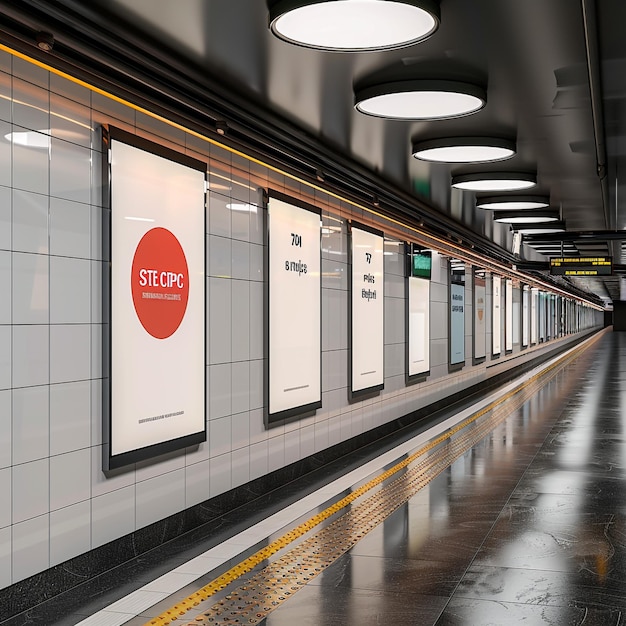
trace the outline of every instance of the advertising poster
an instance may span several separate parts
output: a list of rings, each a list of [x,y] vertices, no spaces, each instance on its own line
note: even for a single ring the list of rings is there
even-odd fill
[[[547,308],[547,302],[546,293],[542,291],[539,291],[538,299],[539,335],[539,341],[543,343],[546,339]]]
[[[321,407],[321,243],[320,212],[317,208],[304,204],[271,191],[268,205],[269,255],[268,265],[269,287],[268,341],[269,345],[268,400],[268,420],[274,421]]]
[[[351,254],[352,264],[351,289],[351,393],[376,391],[383,388],[384,380],[384,299],[383,295],[384,267],[383,245],[384,241],[382,233],[368,230],[361,226],[351,226]]]
[[[505,283],[505,351],[512,351],[513,347],[513,289],[512,280],[506,278]]]
[[[474,276],[474,359],[481,359],[486,357],[486,280],[484,274],[480,275],[476,274]]]
[[[512,341],[514,345],[519,345],[520,343],[521,320],[520,316],[521,300],[521,291],[518,284],[514,284],[513,289],[512,328]]]
[[[207,165],[117,129],[111,128],[104,136],[109,157],[109,190],[111,214],[110,335],[110,379],[105,434],[109,436],[110,446],[103,459],[105,471],[206,440],[205,419],[205,345],[205,190]]]
[[[522,339],[521,343],[522,347],[526,347],[529,345],[530,327],[530,315],[529,306],[530,290],[529,286],[525,285],[522,291]]]
[[[501,277],[493,275],[492,278],[492,354],[495,356],[501,354]]]
[[[465,285],[462,283],[451,282],[450,287],[450,365],[464,364],[465,358],[465,314],[464,316],[465,305],[464,301],[465,295]]]
[[[539,298],[539,291],[536,287],[531,289],[530,327],[530,332],[531,344],[536,345],[538,342],[538,330]]]
[[[430,298],[430,281],[422,278],[408,277],[408,309],[409,313],[408,332],[408,376],[412,377],[429,372],[430,367],[429,362],[430,326],[429,320]]]

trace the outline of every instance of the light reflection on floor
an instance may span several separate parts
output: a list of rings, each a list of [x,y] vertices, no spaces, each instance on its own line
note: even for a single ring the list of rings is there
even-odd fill
[[[461,458],[318,577],[264,620],[266,626],[394,623],[429,625],[534,624],[618,626],[626,605],[626,439],[624,431],[626,416],[626,334],[608,333],[591,355],[570,366],[490,435]]]

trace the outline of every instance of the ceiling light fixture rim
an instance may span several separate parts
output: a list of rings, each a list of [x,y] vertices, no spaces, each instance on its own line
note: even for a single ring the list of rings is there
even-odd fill
[[[487,103],[487,90],[483,86],[465,81],[442,79],[429,79],[413,78],[415,79],[398,80],[382,82],[355,89],[354,108],[361,113],[373,117],[384,119],[392,119],[412,121],[453,119],[472,115],[484,109]],[[406,93],[423,93],[425,92],[435,92],[450,93],[473,97],[480,101],[479,106],[467,111],[443,116],[393,116],[374,113],[361,108],[362,103],[375,97],[388,96]]]
[[[496,195],[484,196],[477,198],[475,207],[483,210],[502,211],[528,211],[536,209],[544,209],[550,206],[550,200],[549,196],[540,194],[509,194],[505,195]],[[535,206],[525,208],[512,206],[516,203],[534,203]],[[512,205],[508,207],[496,208],[489,205],[506,204]]]
[[[357,47],[353,48],[347,47],[331,47],[320,45],[315,45],[290,38],[279,31],[276,26],[279,19],[291,11],[314,5],[336,2],[343,0],[268,0],[268,7],[269,11],[268,24],[270,31],[281,40],[300,47],[324,51],[345,53],[374,52],[401,49],[420,43],[431,37],[439,29],[441,22],[441,14],[439,2],[435,0],[377,0],[381,2],[389,2],[393,4],[399,4],[410,5],[427,13],[432,17],[434,24],[430,31],[410,40],[384,46]]]
[[[531,189],[537,186],[537,172],[511,171],[481,172],[462,173],[452,175],[451,185],[456,188],[464,190],[469,190],[458,185],[466,183],[477,183],[485,181],[517,181],[521,182],[532,183],[531,186],[511,189],[511,191],[520,191],[524,189]],[[473,189],[476,193],[481,193],[481,190]],[[503,188],[496,191],[501,191],[507,193]],[[488,193],[490,190],[485,189]]]
[[[421,140],[416,140],[412,142],[412,154],[414,158],[428,162],[441,163],[490,163],[504,161],[516,156],[517,148],[515,140],[503,137],[494,137],[473,135],[471,136],[450,136]],[[417,154],[429,149],[454,148],[467,148],[469,147],[494,148],[510,151],[508,155],[492,158],[488,158],[477,160],[455,160],[447,161],[423,158]]]

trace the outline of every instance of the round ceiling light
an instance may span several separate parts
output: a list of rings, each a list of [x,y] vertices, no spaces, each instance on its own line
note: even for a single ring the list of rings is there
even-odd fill
[[[490,196],[477,199],[476,206],[481,209],[498,211],[499,210],[523,210],[544,208],[549,206],[549,198],[544,196],[522,195],[511,195],[509,196]]]
[[[440,6],[433,0],[269,0],[269,19],[272,32],[285,41],[307,47],[335,51],[362,51],[392,49],[411,45],[428,37],[437,30],[440,20]]]
[[[471,114],[485,107],[487,96],[485,89],[476,85],[458,81],[413,79],[388,82],[369,86],[355,90],[355,108],[365,114],[383,118],[403,120],[431,120],[455,118]]]
[[[529,209],[543,209],[550,205],[550,199],[546,196],[486,196],[476,200],[476,206],[480,209],[485,209],[489,211],[523,211]]]
[[[515,142],[509,139],[481,137],[449,137],[415,142],[413,146],[412,153],[415,158],[426,161],[448,163],[464,163],[497,161],[507,159],[513,156],[516,151]]]
[[[526,190],[536,186],[537,182],[536,174],[520,172],[487,172],[483,173],[473,173],[456,175],[452,177],[452,186],[459,189],[480,192],[509,191],[517,191]]]
[[[500,211],[494,214],[494,221],[509,224],[535,224],[559,221],[559,213],[555,210],[546,210],[540,209],[538,210],[510,211]]]

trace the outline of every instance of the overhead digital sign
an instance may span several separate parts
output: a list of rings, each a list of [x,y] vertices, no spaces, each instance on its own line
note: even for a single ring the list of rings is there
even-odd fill
[[[612,257],[555,257],[550,259],[550,275],[573,276],[607,276],[612,275],[613,271]]]
[[[411,276],[431,280],[432,260],[432,256],[430,251],[423,250],[416,246],[413,246],[411,258]]]
[[[115,128],[103,129],[108,179],[106,204],[111,210],[110,243],[110,276],[105,277],[110,285],[110,330],[105,326],[104,343],[109,365],[105,386],[103,468],[109,470],[206,440],[205,415],[206,392],[205,323],[205,196],[206,164]]]
[[[384,309],[383,286],[384,278],[383,233],[353,224],[351,228],[351,260],[352,264],[351,281],[351,376],[350,391],[352,397],[382,389],[384,384]]]
[[[267,381],[268,389],[268,421],[271,422],[314,410],[321,407],[321,246],[320,209],[270,190],[268,209],[269,250],[268,255],[269,298],[268,327],[269,360]]]

